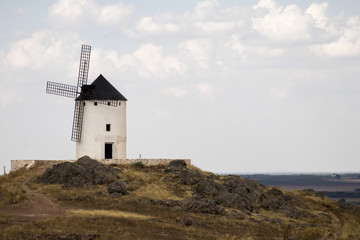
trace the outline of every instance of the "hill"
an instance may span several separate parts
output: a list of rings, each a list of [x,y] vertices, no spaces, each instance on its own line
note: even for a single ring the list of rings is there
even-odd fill
[[[123,166],[117,165],[105,166],[84,156],[75,163],[64,163],[53,166],[38,166],[28,171],[22,169],[7,175],[0,177],[0,239],[360,239],[360,210],[359,206],[337,202],[311,190],[300,190],[288,191],[278,188],[267,187],[252,180],[232,175],[218,175],[200,170],[193,166],[187,166],[183,161],[173,162],[167,166],[157,166],[145,167],[141,163]]]

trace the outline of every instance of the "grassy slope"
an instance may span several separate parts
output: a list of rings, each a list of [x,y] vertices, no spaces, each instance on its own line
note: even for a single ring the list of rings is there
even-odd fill
[[[249,215],[232,216],[232,209],[226,209],[226,214],[221,215],[196,213],[185,211],[178,207],[172,207],[156,204],[157,199],[165,201],[170,199],[179,201],[192,196],[192,187],[181,183],[177,174],[163,171],[163,167],[146,168],[142,169],[131,166],[119,166],[124,171],[120,175],[123,180],[128,181],[129,194],[124,196],[112,197],[108,195],[106,186],[99,186],[95,189],[62,189],[60,185],[47,185],[35,183],[35,178],[28,183],[30,187],[50,196],[54,201],[67,210],[67,215],[60,217],[18,225],[13,223],[10,217],[0,215],[0,239],[32,239],[41,238],[56,239],[72,234],[97,235],[102,239],[286,239],[292,237],[292,239],[352,239],[360,239],[360,214],[359,209],[354,209],[325,198],[321,198],[310,192],[294,191],[287,193],[296,197],[309,208],[314,215],[300,218],[290,218],[279,212],[274,212],[262,210],[253,212]],[[33,170],[27,171],[22,170],[0,178],[0,204],[5,205],[27,200],[25,194],[21,189],[21,184],[27,176],[32,174]]]

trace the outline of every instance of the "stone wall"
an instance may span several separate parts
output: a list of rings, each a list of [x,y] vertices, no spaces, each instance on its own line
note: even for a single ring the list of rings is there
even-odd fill
[[[141,162],[146,166],[159,165],[161,164],[166,165],[170,163],[170,162],[174,160],[179,160],[177,159],[102,159],[97,161],[101,162],[103,164],[133,164],[137,162]],[[11,160],[11,171],[15,171],[23,167],[27,168],[35,165],[39,165],[46,164],[51,166],[59,163],[68,162],[74,162],[77,160]],[[191,165],[191,159],[180,159],[186,161],[187,165]]]

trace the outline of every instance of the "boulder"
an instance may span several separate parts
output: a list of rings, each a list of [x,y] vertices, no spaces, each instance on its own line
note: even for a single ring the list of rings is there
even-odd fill
[[[198,185],[197,188],[197,192],[203,196],[216,196],[220,194],[220,192],[227,192],[227,189],[222,185],[214,181],[210,180],[201,180]]]
[[[200,198],[198,199],[190,198],[188,199],[182,200],[180,203],[182,208],[188,211],[195,212],[203,213],[218,214],[223,214],[226,212],[225,211],[224,207],[217,205],[214,200],[207,198]]]
[[[40,177],[39,176],[38,182],[42,182],[46,184],[63,184],[63,187],[67,188],[72,187],[85,187],[94,186],[100,184],[108,184],[113,182],[119,179],[117,173],[119,173],[119,170],[103,164],[95,160],[91,159],[87,156],[78,159],[75,163],[67,162],[54,165],[52,168],[47,169],[45,173]]]
[[[198,183],[201,179],[202,178],[201,174],[197,171],[192,170],[188,169],[186,171],[182,171],[180,175],[181,182],[186,185],[194,185]]]
[[[187,168],[187,166],[186,161],[182,160],[174,160],[169,163],[168,168],[171,171],[176,172],[180,171],[188,169]]]
[[[225,193],[218,196],[214,197],[215,202],[222,205],[226,207],[235,208],[242,208],[246,206],[246,202],[244,198],[240,197],[238,194],[232,193]]]
[[[114,182],[110,184],[109,184],[108,188],[108,192],[111,194],[117,193],[116,194],[126,195],[127,193],[126,187],[126,183],[124,181],[120,180],[119,180],[115,182]]]

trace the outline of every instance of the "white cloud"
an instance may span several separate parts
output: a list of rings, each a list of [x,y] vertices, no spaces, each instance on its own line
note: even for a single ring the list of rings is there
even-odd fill
[[[116,51],[106,51],[99,49],[94,50],[93,64],[94,68],[99,69],[104,69],[113,68],[117,69],[122,72],[134,72],[139,75],[145,77],[156,76],[161,77],[165,77],[172,73],[181,74],[186,70],[186,65],[181,62],[178,58],[170,55],[163,55],[163,47],[157,45],[151,44],[142,44],[132,53],[130,53],[119,56]]]
[[[150,73],[157,74],[168,73],[173,70],[179,72],[183,71],[184,66],[176,57],[170,56],[162,56],[162,47],[151,44],[143,44],[134,52],[133,56],[139,64],[137,67],[143,75],[147,75]]]
[[[255,53],[261,56],[270,56],[274,57],[283,55],[285,53],[285,49],[281,48],[277,48],[261,47],[256,47],[251,49],[253,53]]]
[[[230,40],[225,43],[224,46],[226,48],[230,48],[242,56],[242,60],[246,60],[249,55],[272,56],[270,57],[273,57],[280,56],[284,54],[285,50],[281,48],[277,48],[273,47],[272,48],[268,47],[256,46],[247,46],[243,45],[240,41],[240,37],[236,34],[233,34],[230,38]]]
[[[36,69],[43,68],[47,66],[52,65],[56,63],[66,63],[63,58],[64,54],[63,53],[70,49],[75,46],[79,47],[80,45],[79,41],[76,35],[70,33],[61,35],[56,32],[51,31],[47,30],[42,31],[34,32],[31,37],[17,41],[11,44],[10,48],[6,54],[4,60],[5,64],[15,68],[25,68]]]
[[[182,47],[187,50],[192,58],[197,61],[199,65],[203,68],[207,68],[209,67],[208,63],[210,60],[210,55],[213,48],[211,43],[209,40],[203,39],[193,39],[185,42]]]
[[[202,95],[211,95],[214,91],[214,86],[210,84],[207,84],[201,83],[196,85],[197,89],[200,93]]]
[[[195,25],[197,27],[206,33],[210,33],[224,31],[228,31],[233,30],[240,26],[242,26],[242,21],[234,22],[236,21],[226,21],[228,22],[222,21],[207,21],[205,22],[196,22]]]
[[[1,107],[5,107],[9,105],[11,102],[18,101],[18,97],[16,93],[16,91],[12,90],[4,90],[4,88],[1,88],[0,95],[0,105]]]
[[[252,18],[252,25],[253,29],[257,31],[261,35],[268,38],[276,41],[295,42],[309,40],[311,36],[310,32],[311,26],[311,19],[309,15],[305,15],[301,9],[296,5],[287,5],[284,9],[276,7],[272,5],[268,7],[273,11],[268,12],[264,17],[256,18]],[[274,2],[269,0],[264,2]]]
[[[245,49],[245,47],[241,44],[239,40],[239,36],[235,34],[233,35],[232,35],[230,40],[229,41],[225,43],[224,47],[229,47],[240,54],[244,53]]]
[[[18,16],[24,15],[28,12],[23,8],[20,8],[16,9],[13,13],[13,15]]]
[[[278,87],[273,87],[270,91],[270,96],[277,98],[282,98],[286,97],[286,91]]]
[[[326,3],[317,4],[319,3],[312,3],[309,7],[305,12],[305,13],[310,15],[315,21],[315,27],[323,29],[325,29],[329,19],[326,15],[326,12],[329,6],[329,4],[325,2]]]
[[[64,21],[74,21],[85,15],[86,12],[91,13],[92,11],[95,7],[95,2],[86,0],[59,0],[49,8],[49,15],[56,18],[61,19]]]
[[[178,34],[182,33],[194,35],[204,34],[215,34],[219,32],[233,32],[238,30],[244,26],[243,16],[236,13],[232,8],[221,12],[217,1],[213,0],[206,0],[198,3],[195,7],[192,14],[187,12],[182,15],[177,15],[169,13],[158,14],[141,18],[135,25],[134,29],[128,29],[128,32],[133,36],[141,36],[144,34],[172,34],[176,33]]]
[[[143,18],[139,20],[134,29],[136,30],[135,35],[133,28],[128,31],[133,34],[132,35],[136,36],[140,36],[144,34],[168,34],[166,33],[172,34],[177,33],[179,32],[181,28],[180,24],[173,23],[171,17],[168,20],[165,16],[163,20],[163,16],[159,16],[156,18],[150,16],[148,17],[143,17]]]
[[[269,11],[274,11],[278,12],[282,10],[282,8],[276,1],[272,0],[260,0],[254,7],[255,10],[261,9],[265,9]]]
[[[199,2],[196,6],[194,10],[195,17],[199,18],[200,19],[204,19],[211,18],[217,15],[218,15],[218,1],[216,0],[207,0],[205,1]]]
[[[182,97],[186,95],[187,95],[187,90],[182,88],[176,87],[169,87],[164,90],[164,93],[175,97]]]
[[[331,56],[338,57],[360,56],[360,17],[352,17],[348,19],[346,28],[344,29],[342,34],[337,40],[330,43],[324,44],[318,44],[310,47],[311,50],[318,54]]]
[[[126,19],[132,15],[136,9],[132,6],[121,3],[117,3],[119,4],[110,5],[106,5],[102,7],[101,6],[100,12],[98,18],[99,22],[105,24],[111,24],[118,23]]]
[[[153,22],[153,18],[151,17],[144,17],[144,18],[140,20],[137,26],[137,29],[140,31],[148,32],[152,33],[159,32],[161,29],[160,25]]]
[[[93,0],[58,0],[49,8],[49,15],[52,20],[58,25],[62,26],[64,25],[70,27],[77,27],[89,24],[97,23],[103,25],[109,25],[118,24],[128,19],[134,13],[135,9],[132,5],[128,5],[120,2],[116,4],[100,5]]]
[[[341,30],[336,27],[337,23],[331,21],[331,18],[327,15],[327,11],[329,7],[329,4],[325,2],[326,3],[317,4],[319,3],[313,3],[306,9],[305,14],[309,15],[311,16],[313,20],[313,24],[312,24],[314,28],[320,29],[326,32],[326,36],[332,38],[330,37],[338,36]]]

